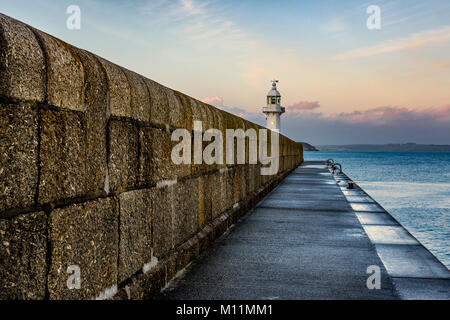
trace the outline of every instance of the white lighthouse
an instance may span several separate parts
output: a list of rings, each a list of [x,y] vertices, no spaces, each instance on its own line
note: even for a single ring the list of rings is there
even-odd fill
[[[281,114],[285,113],[285,108],[281,106],[281,96],[278,90],[277,91],[277,86],[278,80],[272,80],[272,88],[267,95],[267,107],[263,107],[263,112],[266,117],[266,127],[271,130],[278,132],[280,132],[281,127],[280,122],[280,118]]]

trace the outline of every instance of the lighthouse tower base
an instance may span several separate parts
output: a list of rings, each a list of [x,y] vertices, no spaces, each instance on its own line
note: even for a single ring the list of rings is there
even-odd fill
[[[273,131],[280,132],[280,114],[278,113],[266,113],[266,128],[267,128]]]

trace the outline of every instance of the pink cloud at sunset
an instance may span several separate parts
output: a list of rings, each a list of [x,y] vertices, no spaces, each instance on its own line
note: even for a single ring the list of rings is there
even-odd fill
[[[224,99],[218,96],[214,96],[216,97],[206,97],[201,100],[203,102],[214,106],[221,109],[224,107]]]
[[[438,107],[431,107],[421,110],[404,107],[391,107],[393,106],[380,107],[362,111],[355,111],[348,113],[343,113],[327,115],[321,117],[332,120],[336,120],[354,123],[369,123],[373,125],[383,125],[391,123],[409,121],[432,120],[443,121],[450,120],[450,105]]]
[[[419,143],[434,143],[447,144],[450,136],[450,104],[437,107],[430,107],[422,109],[414,109],[409,107],[385,106],[362,110],[356,110],[351,112],[326,114],[320,111],[320,103],[303,101],[286,108],[286,114],[282,116],[282,133],[299,141],[306,141],[316,144],[338,144],[345,140],[348,144],[356,143],[404,143],[413,141]],[[220,108],[234,114],[264,126],[266,121],[262,112],[244,110],[240,108],[223,106],[223,99],[211,99],[206,101],[222,104]]]
[[[317,101],[300,101],[290,106],[286,107],[286,114],[292,119],[304,118],[305,119],[320,119],[328,121],[337,121],[349,123],[366,123],[372,125],[385,125],[398,122],[417,121],[431,120],[442,121],[450,121],[450,104],[438,107],[430,107],[423,109],[415,109],[407,107],[389,106],[384,106],[363,110],[357,110],[345,113],[337,113],[325,114],[319,111],[321,104]],[[214,106],[250,120],[261,119],[262,113],[249,111],[236,107],[229,107],[224,105],[224,99],[217,96],[215,97],[209,97],[202,99],[202,102],[210,104]]]
[[[325,114],[314,110],[304,110],[300,113],[292,113],[282,120],[282,132],[295,139],[307,141],[317,145],[346,143],[353,144],[361,143],[366,144],[401,143],[412,142],[430,144],[448,144],[450,140],[450,103],[444,106],[415,109],[408,107],[388,106],[373,108],[365,110],[357,110],[346,113]]]
[[[315,101],[316,102],[301,101],[299,102],[294,104],[286,108],[286,112],[289,113],[296,113],[301,112],[308,111],[320,108],[320,106],[319,102]]]

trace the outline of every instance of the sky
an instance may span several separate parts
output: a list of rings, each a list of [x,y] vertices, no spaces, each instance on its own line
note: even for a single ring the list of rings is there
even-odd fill
[[[256,0],[237,1],[201,0],[0,0],[0,12],[25,22],[76,46],[86,49],[158,82],[260,124],[265,122],[262,112],[272,79],[278,79],[283,105],[287,110],[281,121],[282,133],[295,140],[308,142],[317,145],[366,143],[370,144],[401,143],[450,144],[450,0],[339,1],[323,0],[272,1]],[[81,29],[69,30],[65,24],[69,16],[66,11],[70,5],[78,5],[81,11]],[[380,7],[380,29],[369,29],[366,22],[372,15],[366,9],[373,5]]]

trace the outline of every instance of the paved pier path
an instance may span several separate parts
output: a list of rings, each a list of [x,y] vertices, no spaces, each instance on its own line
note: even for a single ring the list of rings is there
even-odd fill
[[[190,265],[182,275],[171,283],[167,289],[162,292],[160,299],[182,299],[186,300],[207,299],[257,299],[395,299],[399,297],[392,280],[379,257],[375,246],[368,236],[349,202],[340,187],[323,162],[306,162],[290,175],[249,214]],[[367,269],[371,265],[379,266],[381,270],[381,290],[369,290],[365,284],[368,278]]]

